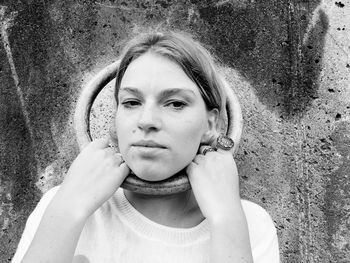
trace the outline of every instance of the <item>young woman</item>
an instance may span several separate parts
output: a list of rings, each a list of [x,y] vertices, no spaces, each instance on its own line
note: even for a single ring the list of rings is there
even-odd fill
[[[109,139],[94,140],[83,150],[72,164],[63,183],[45,194],[28,220],[16,253],[12,262],[79,262],[83,263],[106,262],[221,262],[279,262],[278,242],[275,227],[270,217],[264,209],[253,203],[240,199],[237,168],[231,153],[225,149],[204,148],[204,145],[215,144],[219,133],[217,128],[221,119],[224,96],[219,75],[209,54],[200,44],[184,34],[168,32],[164,33],[148,33],[131,41],[124,51],[116,78],[116,93],[117,108],[115,121],[116,133],[120,153],[116,153],[109,145]],[[183,192],[166,195],[146,195],[120,188],[124,180],[131,171],[139,178],[149,181],[160,181],[171,177],[182,170],[186,170],[192,189]]]

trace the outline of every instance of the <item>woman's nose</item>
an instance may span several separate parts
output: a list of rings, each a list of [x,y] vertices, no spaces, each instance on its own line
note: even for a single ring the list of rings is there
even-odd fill
[[[161,126],[160,116],[160,112],[154,106],[150,106],[146,105],[141,110],[138,122],[138,127],[142,130],[146,131],[155,130],[159,130]]]

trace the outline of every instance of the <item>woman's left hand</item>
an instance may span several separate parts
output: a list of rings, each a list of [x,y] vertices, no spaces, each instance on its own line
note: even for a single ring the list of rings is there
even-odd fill
[[[187,168],[187,172],[190,183],[196,199],[203,215],[210,221],[224,220],[235,214],[237,208],[241,207],[239,191],[239,181],[237,168],[231,152],[219,149],[213,152],[207,152],[204,156],[202,153],[205,146],[201,146],[199,153]]]

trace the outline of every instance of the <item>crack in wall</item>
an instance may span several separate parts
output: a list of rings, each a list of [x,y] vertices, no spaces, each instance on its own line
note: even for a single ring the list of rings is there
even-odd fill
[[[17,17],[18,13],[17,11],[6,14],[7,6],[0,6],[0,17],[1,37],[9,64],[10,65],[11,73],[14,83],[16,87],[16,92],[20,102],[21,111],[22,111],[25,122],[26,127],[29,133],[31,143],[33,146],[34,138],[33,130],[30,123],[29,114],[26,107],[26,103],[20,84],[19,79],[14,62],[10,43],[8,34],[8,30],[13,26],[15,18]]]
[[[296,132],[296,137],[299,141],[298,151],[299,151],[298,155],[300,156],[297,161],[297,171],[298,179],[299,183],[297,183],[297,202],[300,209],[301,210],[298,216],[299,226],[300,226],[299,237],[299,248],[301,257],[310,263],[315,262],[313,254],[311,251],[313,246],[314,241],[312,238],[312,227],[311,223],[310,200],[310,181],[308,168],[306,162],[306,153],[303,149],[303,146],[306,140],[305,125],[302,123],[300,124],[301,128]]]

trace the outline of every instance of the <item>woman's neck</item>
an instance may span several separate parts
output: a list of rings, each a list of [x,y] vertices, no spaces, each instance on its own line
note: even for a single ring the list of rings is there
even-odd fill
[[[180,193],[162,196],[148,195],[140,194],[124,189],[124,194],[133,207],[146,217],[155,222],[166,226],[180,228],[189,228],[198,225],[204,218],[199,208],[192,191],[190,190]]]

